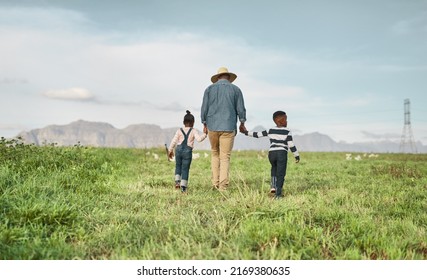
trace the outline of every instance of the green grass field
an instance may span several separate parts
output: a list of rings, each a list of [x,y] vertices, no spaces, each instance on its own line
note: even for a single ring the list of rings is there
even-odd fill
[[[268,196],[270,174],[267,153],[252,151],[234,151],[232,155],[230,189],[223,194],[210,187],[210,157],[205,158],[202,150],[200,159],[194,159],[191,167],[188,195],[183,195],[173,187],[174,163],[167,161],[164,149],[112,149],[47,145],[39,147],[1,138],[0,146],[0,259],[7,259],[169,259],[297,259],[427,259],[427,155],[380,154],[377,158],[364,157],[359,161],[345,159],[345,153],[301,153],[301,163],[295,164],[290,156],[284,192],[285,196],[283,200],[273,200]],[[160,155],[156,161],[154,154]]]

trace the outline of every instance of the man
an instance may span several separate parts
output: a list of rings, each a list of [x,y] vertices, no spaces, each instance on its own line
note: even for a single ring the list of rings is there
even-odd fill
[[[240,88],[231,83],[237,78],[237,75],[228,71],[226,67],[222,67],[210,78],[213,84],[207,87],[204,93],[203,101],[201,111],[201,120],[204,125],[204,131],[209,131],[208,136],[210,141],[212,156],[211,160],[212,178],[212,186],[222,191],[226,190],[229,184],[229,172],[231,152],[233,147],[235,136],[237,132],[237,120],[240,121],[239,131],[246,131],[244,124],[246,120],[246,111],[243,96]]]

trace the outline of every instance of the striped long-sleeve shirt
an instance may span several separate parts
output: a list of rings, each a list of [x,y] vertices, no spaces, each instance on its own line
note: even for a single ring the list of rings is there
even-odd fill
[[[260,132],[256,132],[248,131],[246,135],[256,138],[265,137],[270,137],[270,146],[269,151],[283,150],[287,151],[290,149],[294,156],[295,157],[300,156],[297,149],[293,142],[292,132],[286,127],[274,127],[267,130],[269,131],[265,130]]]

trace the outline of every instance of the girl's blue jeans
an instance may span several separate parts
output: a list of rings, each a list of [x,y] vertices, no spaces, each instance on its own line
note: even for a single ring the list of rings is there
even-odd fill
[[[183,180],[188,181],[189,175],[189,171],[192,159],[192,148],[186,145],[178,145],[175,152],[175,160],[176,162],[175,175],[180,175],[182,181]]]

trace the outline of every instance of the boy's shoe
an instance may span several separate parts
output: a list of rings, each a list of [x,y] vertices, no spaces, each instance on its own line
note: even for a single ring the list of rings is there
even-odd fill
[[[183,186],[181,186],[181,192],[186,194],[187,192],[187,187]]]
[[[178,189],[180,188],[180,183],[178,182],[175,183],[175,188]]]
[[[276,193],[276,189],[275,188],[271,188],[270,191],[271,195],[272,194]]]

